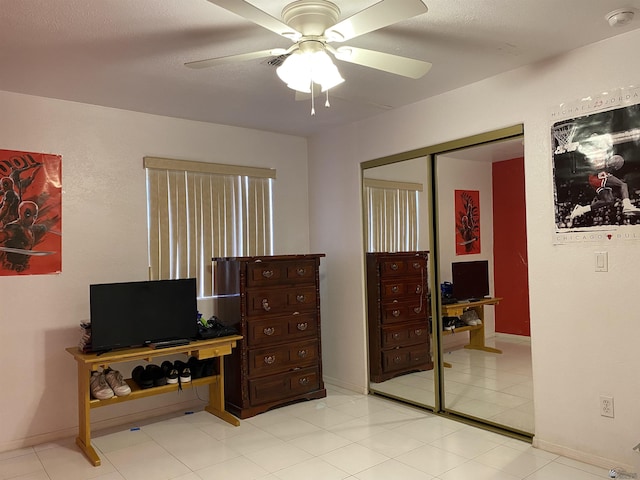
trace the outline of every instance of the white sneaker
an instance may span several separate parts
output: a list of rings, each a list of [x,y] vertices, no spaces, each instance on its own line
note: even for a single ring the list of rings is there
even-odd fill
[[[103,372],[105,377],[106,381],[113,392],[117,396],[125,396],[131,394],[131,389],[129,385],[124,381],[122,374],[118,371],[108,368]]]
[[[640,208],[638,208],[630,204],[629,205],[625,205],[623,208],[623,214],[626,215],[636,215],[640,214]]]
[[[105,400],[114,397],[114,392],[107,382],[104,373],[95,371],[97,372],[93,372],[90,381],[90,387],[91,395],[96,399],[101,400]]]
[[[570,215],[570,220],[576,219],[575,218],[583,215],[589,211],[590,211],[590,206],[588,206],[576,205],[572,211]]]

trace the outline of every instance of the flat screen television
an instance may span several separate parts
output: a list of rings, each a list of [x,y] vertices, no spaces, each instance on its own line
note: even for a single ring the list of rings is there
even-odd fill
[[[195,339],[197,334],[197,300],[196,279],[185,279],[96,284],[90,285],[90,310],[92,351],[98,352],[127,347],[141,346],[158,342],[182,339]]]
[[[459,262],[452,263],[452,271],[453,297],[459,300],[481,299],[489,294],[489,284],[488,261],[482,259],[481,261]]]

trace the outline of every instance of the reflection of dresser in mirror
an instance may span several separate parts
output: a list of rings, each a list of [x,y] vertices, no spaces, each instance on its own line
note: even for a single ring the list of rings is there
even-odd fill
[[[430,344],[428,280],[428,251],[416,251],[414,252],[382,253],[367,253],[367,298],[369,346],[370,380],[375,384],[403,374],[421,370],[431,370],[433,366]]]

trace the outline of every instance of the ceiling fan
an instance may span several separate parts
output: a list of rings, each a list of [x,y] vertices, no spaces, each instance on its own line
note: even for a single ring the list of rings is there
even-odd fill
[[[422,77],[431,67],[431,63],[381,52],[348,46],[332,47],[331,43],[340,43],[426,12],[427,8],[421,0],[383,0],[339,22],[340,8],[328,0],[299,0],[289,4],[283,8],[281,21],[244,0],[207,0],[212,3],[293,41],[293,45],[287,49],[278,48],[184,63],[189,68],[204,68],[273,56],[286,57],[277,70],[278,75],[290,88],[303,93],[313,93],[314,84],[320,85],[321,91],[326,91],[344,81],[328,53],[339,60],[414,79]]]

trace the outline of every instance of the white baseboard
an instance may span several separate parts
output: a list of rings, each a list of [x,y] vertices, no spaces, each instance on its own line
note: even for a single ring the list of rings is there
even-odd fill
[[[535,447],[545,451],[560,455],[564,457],[609,470],[612,468],[621,468],[629,472],[633,472],[636,467],[625,464],[606,458],[571,449],[567,447],[540,440],[534,437],[532,444]]]
[[[365,395],[369,393],[368,386],[357,385],[350,383],[331,377],[323,376],[323,380],[325,384],[328,384],[351,391],[361,394],[365,394]]]

